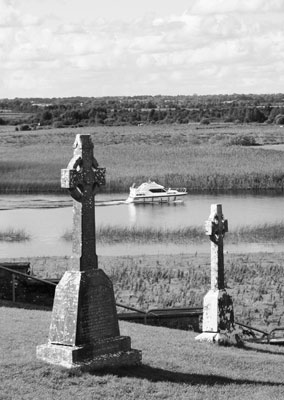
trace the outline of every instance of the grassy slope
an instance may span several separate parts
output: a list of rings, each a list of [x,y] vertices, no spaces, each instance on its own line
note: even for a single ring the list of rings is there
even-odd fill
[[[87,399],[119,399],[123,400],[138,399],[201,399],[255,399],[259,400],[284,399],[284,347],[262,345],[249,345],[246,349],[227,348],[196,342],[194,333],[125,323],[121,323],[121,334],[130,336],[132,340],[132,347],[143,351],[143,365],[135,368],[104,371],[96,374],[84,373],[73,374],[65,370],[48,365],[36,360],[35,351],[38,344],[46,343],[50,321],[50,312],[0,307],[1,333],[0,396],[1,400],[11,399],[16,400]]]
[[[60,169],[66,167],[72,155],[72,144],[77,133],[91,133],[95,147],[93,152],[101,165],[107,168],[107,189],[114,192],[128,191],[129,186],[134,182],[138,183],[150,177],[168,186],[185,186],[190,190],[243,189],[252,188],[275,188],[282,189],[284,185],[284,153],[280,152],[224,145],[224,137],[230,137],[240,133],[254,136],[258,143],[271,143],[283,141],[283,129],[277,126],[246,126],[224,125],[205,127],[193,125],[163,126],[121,127],[101,127],[70,129],[55,129],[25,132],[15,132],[5,127],[0,129],[0,165],[1,169],[0,190],[28,190],[60,191]]]

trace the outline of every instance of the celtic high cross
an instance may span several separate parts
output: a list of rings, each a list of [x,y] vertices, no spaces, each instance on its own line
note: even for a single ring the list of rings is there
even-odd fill
[[[105,184],[105,168],[99,168],[98,163],[94,157],[93,152],[93,144],[90,135],[77,134],[74,144],[74,152],[73,157],[70,161],[66,169],[61,169],[61,187],[68,189],[73,199],[73,230],[72,234],[73,238],[72,253],[73,270],[77,270],[84,271],[98,267],[96,251],[95,218],[95,196],[97,187]]]
[[[223,239],[226,231],[228,233],[228,222],[224,219],[222,211],[222,204],[211,204],[211,212],[209,218],[205,223],[205,227],[206,233],[210,238],[211,242],[211,289],[224,289],[224,264],[223,243]]]

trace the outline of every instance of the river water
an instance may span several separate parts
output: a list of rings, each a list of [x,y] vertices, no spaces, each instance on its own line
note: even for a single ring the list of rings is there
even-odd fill
[[[229,230],[239,226],[278,222],[284,220],[284,195],[253,195],[249,194],[235,195],[186,195],[184,201],[171,204],[125,204],[126,195],[96,195],[96,226],[128,226],[170,228],[174,228],[190,226],[203,226],[210,213],[210,205],[216,203],[222,203],[224,216],[229,222]],[[23,243],[0,242],[0,257],[65,256],[71,256],[71,242],[66,242],[61,236],[72,227],[72,202],[69,196],[25,195],[0,195],[0,232],[8,228],[23,229],[31,235],[31,240]],[[210,246],[209,242],[197,244],[190,243],[181,245],[145,244],[147,245],[131,244],[104,245],[97,243],[97,255],[173,254],[178,253],[210,252]],[[225,251],[232,252],[277,251],[283,251],[282,245],[276,244],[251,244],[225,245]]]

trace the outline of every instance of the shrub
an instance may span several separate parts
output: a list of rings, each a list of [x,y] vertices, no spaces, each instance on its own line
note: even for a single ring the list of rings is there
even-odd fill
[[[247,146],[251,146],[256,145],[256,141],[254,137],[250,135],[245,135],[240,134],[233,136],[229,139],[228,144],[229,145]]]
[[[210,123],[210,122],[209,118],[208,118],[205,117],[201,119],[200,124],[203,125],[209,125]]]
[[[31,129],[31,127],[27,124],[22,124],[24,125],[20,125],[20,131],[30,131]]]
[[[284,125],[284,115],[282,114],[278,114],[275,118],[275,124],[282,125]]]

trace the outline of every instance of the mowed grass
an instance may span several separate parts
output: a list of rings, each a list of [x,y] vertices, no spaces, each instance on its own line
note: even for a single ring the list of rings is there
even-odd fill
[[[251,344],[243,348],[222,347],[194,341],[195,333],[126,323],[120,323],[121,334],[131,337],[132,347],[142,351],[142,365],[138,367],[111,369],[90,373],[73,372],[46,364],[36,359],[36,345],[47,343],[51,312],[0,307],[1,330],[0,399],[31,400],[108,399],[132,400],[137,399],[179,399],[184,400],[193,399],[206,400],[217,399],[221,400],[234,399],[269,400],[274,399],[281,400],[284,396],[284,347]]]
[[[21,132],[13,132],[9,127],[0,129],[0,166],[1,170],[0,191],[20,191],[62,192],[60,185],[60,169],[66,167],[73,154],[72,146],[77,133],[90,133],[94,144],[94,153],[100,165],[107,168],[107,185],[103,190],[111,192],[126,192],[133,182],[140,183],[151,178],[166,186],[177,187],[187,187],[188,191],[237,190],[249,189],[256,190],[274,189],[282,190],[284,186],[284,152],[254,148],[227,145],[229,138],[241,134],[255,137],[258,144],[269,143],[283,143],[283,130],[280,126],[260,125],[246,125],[240,126],[224,124],[206,127],[194,124],[190,125],[174,125],[119,127],[94,127],[70,129],[55,129]]]

